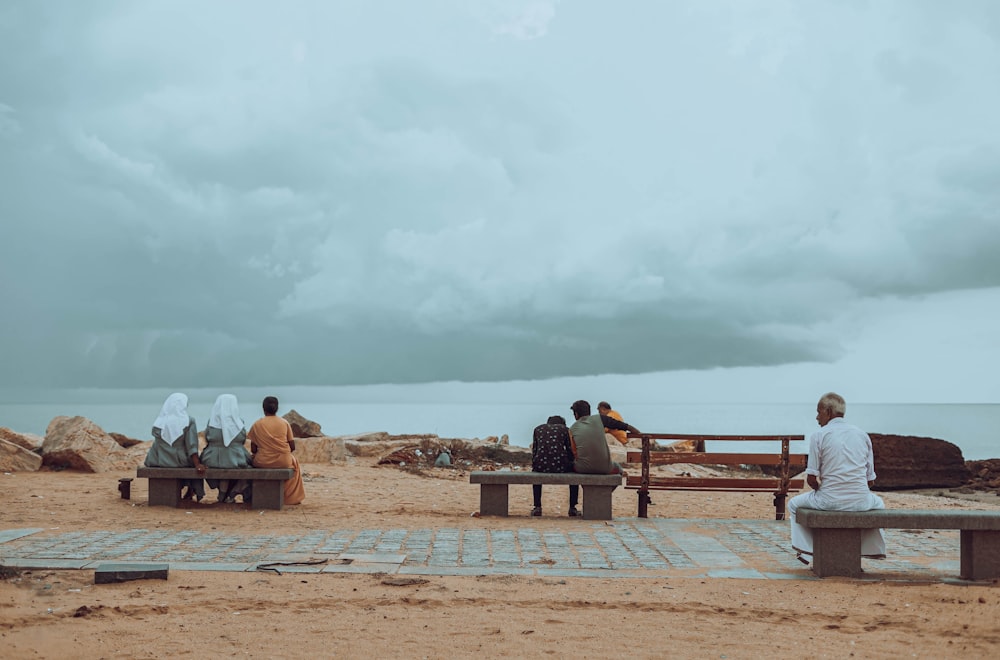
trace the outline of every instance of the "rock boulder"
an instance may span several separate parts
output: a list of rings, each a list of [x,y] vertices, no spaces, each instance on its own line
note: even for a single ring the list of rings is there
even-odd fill
[[[121,447],[126,448],[132,447],[140,444],[144,441],[128,437],[120,433],[110,432],[109,436],[117,442]]]
[[[295,438],[301,438],[318,437],[323,436],[321,426],[317,423],[307,419],[302,416],[293,409],[282,417],[290,424]]]
[[[20,446],[26,449],[37,453],[41,448],[44,441],[43,437],[34,434],[26,433],[20,433],[4,427],[0,427],[0,440],[4,440]]]
[[[53,419],[48,426],[42,449],[42,459],[43,465],[61,468],[67,468],[90,472],[104,472],[109,470],[113,459],[122,451],[121,446],[95,423],[83,417],[69,417],[61,416]]]
[[[869,433],[872,440],[876,475],[875,490],[886,490],[961,486],[969,480],[970,475],[959,448],[950,442],[934,438]]]
[[[346,455],[344,439],[322,436],[296,439],[296,446],[295,455],[301,463],[329,463],[345,460]]]
[[[23,472],[36,471],[41,467],[42,461],[42,457],[38,454],[18,444],[0,438],[0,471],[7,472]]]

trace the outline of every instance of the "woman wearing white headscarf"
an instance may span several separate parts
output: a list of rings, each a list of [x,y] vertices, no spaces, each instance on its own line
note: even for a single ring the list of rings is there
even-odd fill
[[[145,460],[145,466],[150,467],[176,468],[195,467],[201,475],[206,469],[198,455],[198,437],[196,422],[187,412],[188,397],[181,393],[173,393],[165,401],[152,429],[153,441]],[[199,502],[205,495],[203,479],[182,480],[182,487],[187,488],[182,498],[186,500],[196,497]]]
[[[201,460],[207,467],[218,468],[252,468],[252,457],[245,445],[246,439],[245,424],[239,413],[237,398],[231,394],[221,394],[215,402],[205,433],[206,446],[201,455]],[[213,489],[218,489],[218,502],[235,503],[235,496],[240,495],[245,503],[251,502],[251,482],[244,480],[221,480],[207,479],[208,486]]]

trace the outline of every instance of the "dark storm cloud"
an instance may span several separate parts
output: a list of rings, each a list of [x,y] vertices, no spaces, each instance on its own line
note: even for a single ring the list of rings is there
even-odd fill
[[[283,10],[269,3],[6,3],[0,11],[0,278],[0,365],[20,383],[64,386],[318,384],[515,379],[836,361],[859,322],[926,295],[1000,287],[1000,89],[990,84],[1000,63],[1000,15],[992,3],[733,3],[648,4],[622,12],[602,3],[510,2],[463,3],[440,0],[382,7],[361,2],[301,3]]]

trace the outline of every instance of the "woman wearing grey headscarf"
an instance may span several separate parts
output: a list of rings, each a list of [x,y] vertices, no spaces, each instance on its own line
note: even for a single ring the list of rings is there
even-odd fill
[[[204,474],[205,468],[198,455],[198,438],[196,422],[187,412],[188,397],[181,393],[173,393],[165,401],[152,429],[153,443],[148,452],[144,464],[148,467],[176,468],[195,467],[199,474]],[[185,491],[181,499],[188,500],[194,497],[199,501],[205,496],[204,479],[181,480]]]
[[[239,413],[237,398],[231,394],[222,394],[216,399],[205,433],[206,446],[201,455],[201,460],[207,467],[218,468],[252,468],[252,457],[245,445],[246,439],[245,424]],[[241,496],[245,504],[251,501],[251,482],[244,480],[223,480],[207,479],[208,486],[213,489],[218,489],[218,502],[234,503],[237,495]]]

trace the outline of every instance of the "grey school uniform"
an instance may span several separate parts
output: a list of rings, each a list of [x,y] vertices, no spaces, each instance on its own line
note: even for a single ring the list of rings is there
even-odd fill
[[[201,461],[207,466],[213,468],[252,468],[252,457],[245,447],[246,437],[245,429],[240,432],[232,441],[229,446],[225,446],[222,430],[209,425],[205,432],[206,446],[201,455]],[[251,483],[246,480],[223,480],[207,479],[208,487],[219,490],[218,497],[219,501],[225,501],[238,495],[242,496],[244,501],[249,501],[251,494]]]
[[[173,444],[169,444],[161,437],[161,429],[157,427],[152,428],[153,443],[148,452],[144,462],[145,466],[150,467],[177,468],[194,467],[190,457],[198,452],[198,438],[195,420],[189,416],[189,423],[180,437],[175,440]],[[200,479],[182,480],[182,487],[189,487],[194,494],[200,499],[205,496],[204,480]]]

